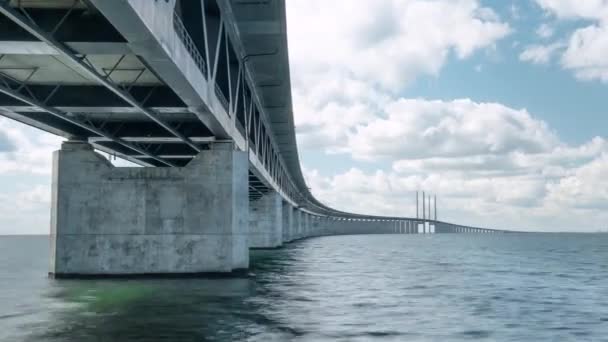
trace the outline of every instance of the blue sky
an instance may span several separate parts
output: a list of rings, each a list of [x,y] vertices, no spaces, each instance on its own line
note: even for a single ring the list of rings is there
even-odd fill
[[[355,7],[352,0],[287,0],[289,43],[295,118],[303,168],[309,185],[320,200],[339,209],[371,214],[414,215],[414,191],[423,190],[438,195],[440,218],[475,225],[508,229],[593,231],[608,228],[608,116],[606,112],[608,73],[608,0],[520,0],[516,1],[434,0],[358,0]],[[59,146],[61,140],[0,117],[0,233],[48,233],[51,152]]]
[[[394,1],[358,2],[355,8],[347,1],[332,2],[295,0],[288,2],[288,20],[298,136],[309,181],[318,197],[341,209],[392,214],[413,214],[413,190],[422,189],[439,194],[445,218],[467,223],[518,229],[587,231],[606,228],[606,202],[608,195],[603,174],[608,173],[605,138],[608,132],[608,116],[605,109],[608,57],[607,0],[440,1]],[[368,39],[362,32],[374,32],[374,39]]]

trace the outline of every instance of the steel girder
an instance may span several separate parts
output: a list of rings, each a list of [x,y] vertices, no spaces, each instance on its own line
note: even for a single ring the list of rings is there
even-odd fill
[[[40,40],[57,50],[60,55],[66,58],[76,66],[84,73],[107,88],[125,101],[172,134],[179,138],[197,152],[203,150],[193,142],[178,131],[157,117],[154,112],[146,108],[136,100],[127,92],[121,89],[107,78],[100,74],[91,66],[87,64],[84,60],[79,58],[66,46],[53,38],[52,34],[43,31],[32,22],[16,10],[10,6],[8,2],[4,1],[0,3],[0,12],[6,16],[18,25]]]

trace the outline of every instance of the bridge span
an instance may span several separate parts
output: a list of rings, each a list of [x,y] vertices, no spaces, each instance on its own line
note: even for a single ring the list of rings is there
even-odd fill
[[[292,109],[284,0],[0,0],[0,115],[66,138],[60,150],[53,154],[51,241],[51,274],[57,276],[92,275],[173,274],[228,272],[249,267],[249,248],[272,248],[302,238],[332,234],[496,233],[502,231],[470,227],[428,219],[363,215],[334,210],[317,200],[308,189],[300,169]],[[115,167],[96,150],[130,161],[144,167]]]

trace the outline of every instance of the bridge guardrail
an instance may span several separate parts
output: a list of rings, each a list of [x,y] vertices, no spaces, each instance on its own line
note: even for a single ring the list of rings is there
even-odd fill
[[[186,49],[205,78],[207,78],[207,64],[205,60],[201,54],[198,48],[191,37],[177,12],[173,12],[173,20],[174,28],[179,38],[180,38]],[[216,83],[215,85],[215,93],[221,104],[224,108],[229,116],[231,116],[229,105],[228,101],[222,91]]]
[[[215,93],[220,102],[228,115],[230,118],[231,114],[229,108],[229,103],[222,91],[217,83],[215,85]]]
[[[186,49],[205,78],[207,77],[207,66],[205,60],[201,54],[182,21],[177,12],[173,12],[173,20],[174,28],[178,36],[182,41]]]

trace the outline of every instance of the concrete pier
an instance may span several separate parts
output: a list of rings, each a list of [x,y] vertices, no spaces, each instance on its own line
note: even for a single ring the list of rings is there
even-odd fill
[[[313,216],[311,222],[311,237],[319,236],[321,231],[321,226],[322,218],[317,216]]]
[[[77,141],[67,141],[53,156],[50,275],[58,277],[79,276],[101,276],[167,274],[191,274],[211,272],[228,272],[249,267],[248,230],[248,160],[246,153],[235,151],[231,143],[212,145],[211,149],[201,152],[186,167],[172,168],[114,167],[107,159],[95,152],[89,144]]]
[[[303,212],[296,208],[294,208],[293,217],[293,230],[292,241],[295,240],[299,239],[302,237],[303,217]]]
[[[275,191],[264,194],[261,198],[250,203],[249,216],[249,248],[276,248],[282,246],[283,238],[282,226],[283,222],[282,215],[283,212],[281,196]]]
[[[309,236],[310,232],[310,214],[309,214],[305,212],[303,214],[303,219],[302,238],[305,238]]]
[[[282,231],[283,243],[289,242],[293,240],[293,231],[294,227],[293,214],[293,208],[287,201],[282,201]]]

